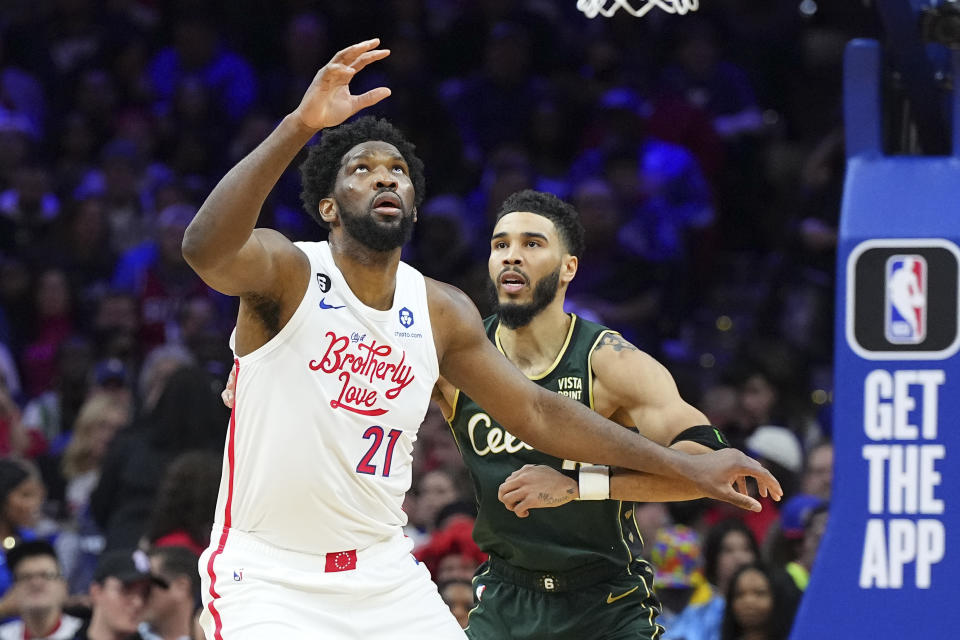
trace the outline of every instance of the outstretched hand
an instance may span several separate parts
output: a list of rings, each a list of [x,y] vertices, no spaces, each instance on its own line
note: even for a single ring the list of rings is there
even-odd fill
[[[338,125],[362,109],[372,106],[390,95],[390,90],[385,87],[378,87],[360,95],[355,96],[350,93],[349,83],[356,73],[372,62],[385,58],[391,53],[386,49],[376,49],[380,42],[377,37],[348,47],[340,51],[316,74],[294,114],[305,126],[317,130]]]
[[[751,477],[756,480],[760,496],[765,497],[769,496],[778,501],[782,498],[783,492],[779,483],[773,475],[758,462],[737,449],[729,448],[691,457],[696,468],[690,478],[700,489],[705,496],[727,502],[743,509],[760,512],[761,504],[747,493],[746,478]]]

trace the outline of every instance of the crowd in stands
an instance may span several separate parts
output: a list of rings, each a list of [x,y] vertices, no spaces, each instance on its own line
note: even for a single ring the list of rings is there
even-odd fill
[[[844,164],[840,110],[842,50],[849,38],[873,35],[876,20],[864,2],[710,0],[697,13],[587,20],[570,0],[386,0],[376,3],[305,0],[11,0],[0,4],[0,541],[0,616],[0,637],[178,638],[192,633],[198,586],[188,565],[209,542],[228,412],[218,397],[232,361],[228,343],[237,301],[212,291],[188,268],[179,251],[184,229],[217,180],[297,104],[311,78],[339,47],[377,35],[393,54],[356,76],[354,91],[388,85],[394,94],[369,111],[392,120],[414,142],[426,165],[428,195],[404,258],[427,275],[458,285],[489,313],[486,266],[491,217],[506,196],[525,187],[551,191],[575,204],[587,231],[587,249],[569,294],[570,310],[612,326],[671,369],[685,398],[776,474],[788,495],[757,514],[701,503],[636,505],[672,638],[732,639],[752,628],[779,639],[806,584],[826,515],[832,465],[830,406],[835,249]],[[472,600],[468,580],[483,557],[469,536],[475,502],[456,446],[439,411],[430,410],[418,438],[414,484],[407,501],[408,531],[454,613],[464,622]],[[259,222],[299,240],[323,240],[324,232],[301,209],[296,161],[266,202]],[[753,592],[767,593],[764,607],[745,603]]]

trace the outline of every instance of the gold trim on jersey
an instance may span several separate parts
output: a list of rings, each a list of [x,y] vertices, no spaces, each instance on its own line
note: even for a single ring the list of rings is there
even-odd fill
[[[552,373],[562,360],[570,343],[578,317],[574,313],[570,313],[571,321],[565,340],[558,354],[552,364],[544,371],[532,376],[527,374],[527,378],[533,381],[540,380]],[[507,355],[501,344],[500,335],[501,324],[498,320],[494,338],[497,349],[505,356]]]
[[[457,416],[457,412],[461,391],[459,388],[455,388],[453,400],[451,404],[451,413],[449,419],[446,420],[452,427],[452,424],[455,420]]]
[[[446,420],[447,424],[450,429],[461,456],[463,455],[463,450],[460,444],[455,430],[453,424],[457,414],[457,410],[461,392],[459,388],[455,388],[453,400],[451,404],[451,413],[450,418]]]

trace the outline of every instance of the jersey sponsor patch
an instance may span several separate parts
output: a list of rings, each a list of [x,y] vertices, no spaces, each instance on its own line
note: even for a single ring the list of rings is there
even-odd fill
[[[319,271],[316,275],[318,285],[321,291],[325,293],[329,291],[331,286],[331,281],[330,277],[326,274]]]

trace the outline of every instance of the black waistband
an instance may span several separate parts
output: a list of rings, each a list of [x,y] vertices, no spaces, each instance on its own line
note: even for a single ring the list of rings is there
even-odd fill
[[[609,562],[595,563],[574,570],[562,572],[536,571],[519,568],[511,565],[494,555],[490,555],[487,562],[491,570],[506,581],[521,587],[547,593],[559,593],[582,589],[613,578],[625,572],[627,568],[613,566]]]

